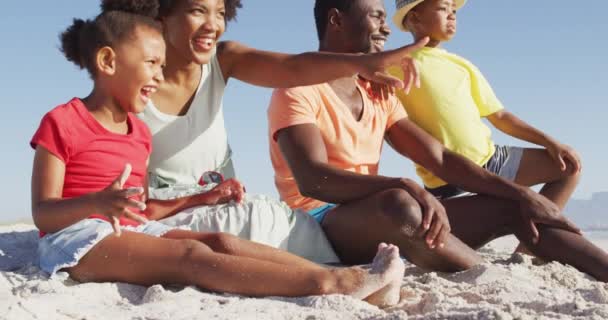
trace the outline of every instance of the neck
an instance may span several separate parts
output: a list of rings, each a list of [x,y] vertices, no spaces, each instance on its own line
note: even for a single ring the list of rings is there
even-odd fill
[[[324,39],[320,41],[319,46],[319,51],[327,52],[340,53],[353,53],[347,48],[338,47],[340,46],[337,44],[343,43],[343,40],[338,38],[327,35]]]
[[[166,52],[166,66],[163,71],[165,82],[175,84],[182,86],[182,85],[192,83],[192,81],[198,82],[200,78],[201,66],[193,61],[185,59],[172,47],[168,45]]]
[[[438,48],[440,47],[442,42],[438,40],[435,40],[431,39],[426,45],[426,47]]]
[[[353,92],[357,90],[356,83],[357,79],[357,75],[352,77],[347,77],[335,79],[328,82],[327,83],[331,86],[334,91],[342,93],[346,93],[348,94]]]
[[[441,46],[442,42],[442,41],[434,39],[430,37],[429,36],[429,40],[425,47],[428,47],[437,48]],[[424,35],[414,35],[414,37],[415,41],[419,41],[421,39],[425,37]]]
[[[127,122],[128,112],[123,109],[114,98],[107,94],[100,88],[96,85],[92,92],[85,98],[83,100],[86,107],[97,120],[106,125],[115,125]]]
[[[349,92],[356,91],[356,83],[357,75],[335,79],[327,82],[336,92]],[[327,52],[340,53],[353,53],[345,48],[341,48],[335,45],[343,42],[338,39],[334,39],[330,36],[326,36],[319,44],[319,51]]]

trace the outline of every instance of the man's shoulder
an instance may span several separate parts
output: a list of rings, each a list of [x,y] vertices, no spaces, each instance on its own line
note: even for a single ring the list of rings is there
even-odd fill
[[[323,83],[314,85],[302,86],[287,88],[280,88],[274,89],[272,101],[285,101],[285,100],[293,102],[298,101],[302,103],[312,103],[319,100],[328,93],[327,84]]]
[[[326,83],[319,84],[305,86],[301,86],[286,88],[280,88],[274,89],[275,94],[276,93],[294,95],[318,95],[322,94],[325,90]]]

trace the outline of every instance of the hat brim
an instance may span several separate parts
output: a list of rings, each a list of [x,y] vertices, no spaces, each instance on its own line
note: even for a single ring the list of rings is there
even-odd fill
[[[402,31],[409,32],[409,31],[403,23],[405,17],[409,11],[419,4],[425,0],[418,0],[406,5],[401,8],[397,10],[392,19],[394,24]],[[464,6],[467,0],[455,0],[456,5],[456,9],[460,9],[463,5]]]

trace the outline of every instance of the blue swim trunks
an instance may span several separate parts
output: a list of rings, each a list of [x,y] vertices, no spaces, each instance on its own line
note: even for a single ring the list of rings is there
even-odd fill
[[[308,211],[308,214],[312,216],[320,225],[328,212],[336,207],[336,205],[334,204],[327,204],[325,205]]]

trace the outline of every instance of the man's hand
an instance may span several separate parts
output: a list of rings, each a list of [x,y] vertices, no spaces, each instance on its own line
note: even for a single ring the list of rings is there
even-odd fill
[[[432,249],[444,246],[451,229],[445,208],[432,194],[409,179],[404,179],[404,188],[419,204],[422,210],[423,215],[422,226],[422,232],[426,233],[425,240],[428,246]]]
[[[539,240],[540,235],[535,223],[545,224],[573,232],[581,235],[581,230],[576,225],[563,215],[555,204],[542,195],[530,190],[522,199],[520,202],[521,213],[529,225],[532,241],[536,244]]]

